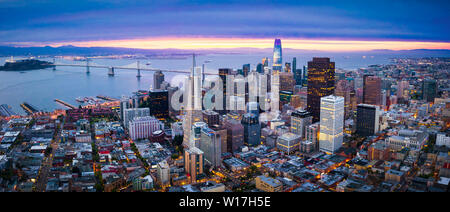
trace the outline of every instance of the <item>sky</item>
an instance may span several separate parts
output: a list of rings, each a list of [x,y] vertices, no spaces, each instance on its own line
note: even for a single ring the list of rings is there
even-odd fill
[[[450,49],[450,1],[386,0],[293,0],[221,0],[148,0],[144,1],[134,0],[19,0],[0,0],[0,45],[25,46],[59,46],[64,45],[142,48],[149,49],[173,48],[182,49],[247,48],[272,48],[274,38],[282,38],[284,48],[315,50],[348,51],[383,49],[401,50],[410,49]]]

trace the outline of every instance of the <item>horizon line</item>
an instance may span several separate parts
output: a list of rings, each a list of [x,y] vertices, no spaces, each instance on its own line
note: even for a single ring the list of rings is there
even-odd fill
[[[218,37],[150,37],[146,38],[127,39],[107,40],[79,41],[51,42],[8,42],[3,44],[12,47],[43,47],[47,46],[54,47],[70,46],[81,47],[100,47],[123,48],[150,50],[161,50],[165,49],[184,50],[216,50],[220,49],[225,50],[252,48],[261,50],[273,48],[275,38],[271,39],[267,38],[244,38],[232,37],[228,38]],[[435,50],[450,50],[450,42],[418,41],[392,40],[354,40],[346,39],[342,40],[336,39],[305,39],[281,38],[282,49],[316,51],[343,52],[372,51],[375,50],[391,50],[395,51],[404,50],[416,50],[420,49]]]

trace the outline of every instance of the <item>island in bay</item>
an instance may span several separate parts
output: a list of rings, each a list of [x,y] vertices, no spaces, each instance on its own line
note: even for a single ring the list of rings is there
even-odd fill
[[[43,69],[51,67],[54,67],[54,64],[50,62],[46,61],[42,61],[34,59],[23,59],[25,60],[10,61],[6,61],[4,65],[5,66],[0,66],[0,71],[19,71],[32,70]]]

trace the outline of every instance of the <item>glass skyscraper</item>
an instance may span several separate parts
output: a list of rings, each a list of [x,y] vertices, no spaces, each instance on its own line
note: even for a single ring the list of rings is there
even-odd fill
[[[282,51],[281,40],[279,39],[275,39],[273,54],[273,71],[276,71],[281,72],[282,70]]]
[[[334,94],[335,86],[335,62],[330,62],[330,58],[319,58],[315,57],[312,61],[308,62],[308,66],[307,101],[307,110],[312,113],[313,119],[313,123],[320,120],[320,98]]]

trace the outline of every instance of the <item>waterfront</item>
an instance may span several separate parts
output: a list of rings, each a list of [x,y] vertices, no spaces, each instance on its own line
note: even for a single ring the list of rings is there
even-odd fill
[[[54,72],[50,67],[49,69],[15,72],[0,72],[0,104],[7,104],[11,106],[14,112],[21,114],[26,114],[20,107],[20,103],[27,102],[45,111],[51,111],[55,109],[67,109],[53,100],[57,98],[74,105],[80,105],[75,99],[78,97],[94,97],[98,95],[108,96],[119,99],[122,95],[129,96],[134,92],[141,89],[148,90],[153,83],[153,72],[142,71],[140,79],[136,78],[136,71],[132,70],[116,70],[114,77],[108,77],[106,69],[92,68],[90,74],[85,74],[85,68],[81,67],[57,67]],[[197,57],[197,63],[198,65],[207,60],[212,61],[206,65],[207,72],[217,73],[217,69],[225,67],[237,69],[242,67],[243,64],[250,63],[253,70],[263,57],[270,57],[270,53],[264,54],[259,54],[217,54],[201,55]],[[357,54],[349,56],[340,54],[331,58],[336,62],[337,68],[348,69],[354,69],[374,64],[384,64],[389,63],[389,55],[364,57],[360,54]],[[182,70],[188,70],[192,65],[192,57],[187,57],[184,59],[160,59],[140,60],[143,68],[147,63],[151,63],[150,67],[163,69]],[[136,60],[128,59],[94,59],[93,63],[101,65],[116,66],[123,66],[136,62]],[[285,60],[282,62],[292,62],[293,56],[297,57],[297,68],[300,68],[308,62],[314,55],[301,54],[303,55],[284,55]],[[57,59],[57,63],[73,64],[78,63],[86,63],[82,61],[73,61]],[[170,81],[177,74],[173,73],[164,73],[166,81]],[[4,64],[5,60],[10,58],[0,58],[0,64]],[[52,61],[52,58],[38,58],[42,60]]]

